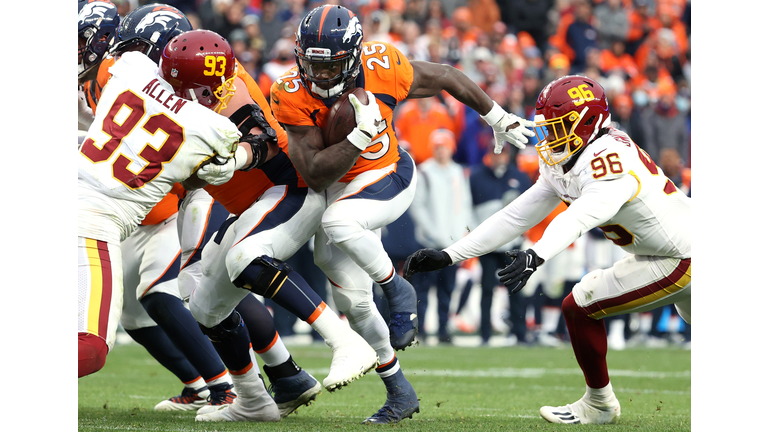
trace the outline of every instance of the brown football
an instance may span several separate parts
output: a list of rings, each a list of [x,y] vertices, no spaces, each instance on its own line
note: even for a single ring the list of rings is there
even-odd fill
[[[357,126],[354,109],[349,101],[348,95],[353,94],[364,104],[368,104],[368,99],[367,94],[364,88],[357,87],[342,94],[334,103],[331,107],[326,117],[322,130],[323,140],[326,147],[336,144],[344,140],[351,131]]]

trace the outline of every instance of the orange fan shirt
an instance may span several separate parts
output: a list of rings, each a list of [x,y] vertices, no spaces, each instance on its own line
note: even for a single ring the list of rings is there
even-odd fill
[[[278,143],[282,151],[259,168],[248,171],[236,171],[232,178],[228,182],[218,186],[209,185],[204,188],[213,198],[224,206],[229,212],[239,216],[255,202],[266,190],[275,185],[286,185],[300,187],[308,187],[288,158],[288,143],[287,134],[273,115],[269,105],[259,86],[247,72],[238,61],[238,69],[237,76],[244,81],[251,97],[261,108],[268,122],[276,131]],[[235,91],[243,91],[242,88]]]
[[[428,111],[424,112],[419,109],[419,101],[415,100],[406,101],[401,107],[397,116],[397,125],[400,137],[410,144],[409,154],[414,158],[414,161],[417,165],[432,157],[432,148],[429,142],[429,135],[434,131],[438,129],[446,129],[454,131],[454,125],[446,107],[441,104],[437,99],[434,99]]]
[[[139,225],[154,225],[159,224],[178,212],[178,198],[176,191],[183,190],[180,185],[176,184],[172,190],[160,201],[154,206]],[[102,90],[107,84],[111,76],[109,69],[115,62],[114,57],[107,57],[100,64],[96,79],[89,81],[84,84],[84,92],[88,103],[92,110],[95,112]]]
[[[413,82],[413,69],[406,56],[391,44],[377,41],[363,43],[360,71],[355,84],[374,94],[384,120],[379,127],[378,133],[367,148],[361,154],[355,164],[339,181],[347,183],[363,172],[383,168],[399,161],[398,143],[393,123],[393,111],[399,102],[406,98]],[[298,126],[314,126],[322,128],[334,100],[330,99],[323,100],[313,97],[300,81],[298,68],[294,67],[283,75],[271,86],[271,103],[275,118],[282,124]]]

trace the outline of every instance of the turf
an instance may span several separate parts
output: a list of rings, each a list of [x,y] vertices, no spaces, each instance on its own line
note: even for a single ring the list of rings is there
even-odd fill
[[[396,425],[364,426],[360,422],[380,408],[386,397],[383,383],[373,372],[341,390],[331,393],[324,391],[312,405],[304,407],[278,423],[264,424],[222,423],[195,423],[193,412],[153,412],[154,404],[181,392],[182,386],[174,376],[158,364],[138,344],[118,345],[109,356],[104,370],[78,380],[78,429],[82,431],[300,431],[361,430],[373,428],[396,429],[407,431],[553,431],[570,429],[624,431],[691,431],[691,352],[679,349],[631,349],[609,352],[608,361],[614,389],[622,405],[622,418],[615,426],[574,426],[549,424],[539,417],[538,410],[541,405],[563,405],[579,399],[585,391],[583,378],[570,348],[517,347],[497,348],[415,347],[398,354],[403,370],[419,394],[421,413]],[[330,350],[323,345],[288,347],[297,363],[322,382],[330,362]]]

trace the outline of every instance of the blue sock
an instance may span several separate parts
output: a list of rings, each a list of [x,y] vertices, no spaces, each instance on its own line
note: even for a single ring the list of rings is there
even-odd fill
[[[262,351],[270,345],[275,338],[276,330],[273,318],[266,306],[254,296],[249,294],[237,305],[235,309],[240,315],[249,333],[251,345],[256,352]]]
[[[187,359],[174,345],[163,330],[158,326],[154,326],[131,330],[126,330],[127,334],[134,340],[145,348],[151,356],[183,382],[192,382],[201,376],[198,372]]]
[[[198,324],[189,311],[184,305],[181,299],[165,293],[151,293],[140,300],[149,315],[165,333],[172,343],[188,360],[204,379],[209,380],[225,372],[225,367],[209,339],[202,332]]]

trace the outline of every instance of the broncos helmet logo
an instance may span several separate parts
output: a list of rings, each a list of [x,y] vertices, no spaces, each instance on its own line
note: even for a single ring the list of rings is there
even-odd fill
[[[136,29],[137,32],[141,32],[144,28],[150,27],[156,24],[161,24],[166,31],[168,28],[167,24],[173,20],[180,18],[179,15],[173,12],[165,10],[160,11],[155,11],[151,12],[143,17],[137,26]]]
[[[78,17],[79,23],[81,25],[85,23],[86,21],[95,20],[95,18],[99,18],[103,19],[107,11],[114,7],[112,4],[103,2],[95,2],[91,3],[87,3],[81,10]]]
[[[344,43],[351,41],[354,36],[360,34],[358,35],[362,36],[362,27],[356,15],[350,20],[348,24],[345,32],[342,39]]]

